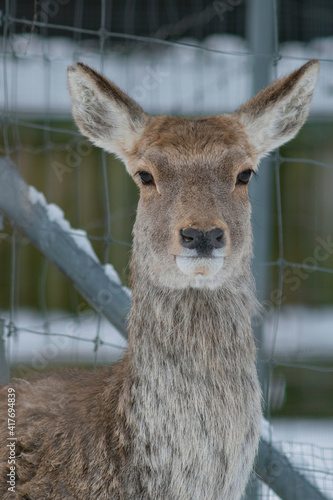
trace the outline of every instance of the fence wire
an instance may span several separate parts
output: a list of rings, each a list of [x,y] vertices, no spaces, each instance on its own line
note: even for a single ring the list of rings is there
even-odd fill
[[[116,162],[87,144],[73,126],[69,114],[69,97],[56,100],[53,93],[62,80],[57,78],[58,73],[64,74],[69,59],[74,62],[83,58],[108,76],[110,64],[122,68],[121,80],[126,90],[143,100],[142,105],[157,111],[162,102],[168,102],[169,112],[179,113],[200,107],[213,113],[214,104],[204,94],[213,84],[204,70],[197,72],[197,79],[184,91],[183,76],[193,63],[207,70],[215,59],[228,62],[228,77],[216,68],[217,89],[230,89],[225,79],[236,75],[241,66],[248,81],[256,58],[268,58],[272,63],[272,80],[292,65],[302,64],[308,57],[296,47],[282,51],[279,42],[279,24],[278,3],[272,0],[275,40],[273,53],[251,52],[244,41],[230,37],[219,42],[212,35],[208,42],[196,39],[177,39],[178,35],[218,18],[223,22],[239,8],[246,9],[248,2],[191,2],[188,14],[182,18],[177,13],[176,2],[166,2],[173,22],[165,22],[147,36],[135,34],[135,22],[132,2],[126,0],[123,7],[127,15],[128,33],[119,33],[111,30],[112,25],[106,1],[102,0],[94,6],[100,13],[99,29],[89,29],[84,26],[85,1],[75,0],[73,25],[55,24],[56,14],[62,9],[69,9],[74,2],[63,0],[35,2],[29,18],[20,15],[20,3],[6,0],[1,16],[2,38],[0,47],[3,97],[1,114],[2,138],[0,154],[14,161],[27,182],[45,193],[47,200],[67,208],[73,227],[83,227],[102,264],[107,264],[117,254],[122,266],[128,259],[126,255],[130,247],[130,228],[134,212],[133,189],[122,174],[115,175],[113,170],[120,171]],[[29,270],[30,263],[38,259],[33,251],[27,258],[28,241],[20,229],[1,216],[0,248],[4,268],[10,263],[10,273],[6,267],[1,297],[4,303],[0,312],[5,321],[6,358],[19,375],[29,374],[28,362],[19,358],[21,341],[25,338],[31,344],[35,358],[34,370],[44,369],[60,361],[65,352],[53,339],[66,338],[67,362],[89,363],[94,366],[114,359],[125,349],[125,344],[114,330],[109,336],[110,327],[99,312],[93,311],[74,290],[63,283],[45,258],[34,266],[34,275]],[[266,402],[266,417],[273,427],[280,427],[270,414],[275,371],[279,367],[328,374],[333,371],[328,355],[325,360],[300,357],[298,352],[289,355],[279,351],[284,338],[280,326],[285,296],[290,297],[285,289],[286,272],[294,269],[306,274],[302,284],[315,274],[332,275],[329,245],[326,241],[328,266],[322,265],[325,259],[291,260],[285,250],[286,242],[283,184],[281,180],[286,165],[306,165],[329,173],[332,168],[332,158],[320,159],[297,156],[286,156],[280,151],[272,156],[271,167],[274,171],[276,227],[273,234],[268,236],[276,241],[277,255],[261,264],[269,282],[268,311],[264,316],[267,336],[260,347],[260,355],[267,367]],[[333,446],[320,446],[278,438],[270,433],[271,442],[278,444],[296,468],[312,480],[328,498],[333,498]],[[230,111],[229,96],[233,106],[234,95],[227,93],[215,106],[215,112]],[[33,69],[44,80],[37,85],[38,95],[26,87]],[[71,309],[73,313],[54,312],[54,301],[50,292],[53,288],[57,295],[67,295],[67,300],[55,304],[57,309]],[[261,485],[256,498],[274,499],[278,498],[267,486]],[[333,62],[325,51],[311,52],[328,69]],[[52,42],[60,32],[62,45],[71,42],[66,57]],[[238,105],[252,94],[240,80]],[[147,74],[158,84],[152,93],[143,85],[143,78]],[[28,298],[30,294],[37,295],[33,306],[39,309],[38,314],[25,309],[34,302]],[[158,70],[159,61],[165,57],[172,65]],[[127,205],[117,208],[112,204],[125,197]],[[43,102],[34,112],[28,100]],[[127,222],[127,233],[114,228]],[[96,203],[99,209],[89,211],[88,203]],[[21,91],[25,88],[27,102],[22,103]],[[315,120],[328,122],[328,114],[321,120],[319,111]],[[134,64],[140,57],[143,70]],[[325,428],[333,434],[333,414],[330,427]],[[109,190],[115,182],[119,183],[115,189]],[[178,64],[173,74],[172,64]],[[127,270],[121,277],[126,280]],[[118,83],[116,74],[112,78]]]

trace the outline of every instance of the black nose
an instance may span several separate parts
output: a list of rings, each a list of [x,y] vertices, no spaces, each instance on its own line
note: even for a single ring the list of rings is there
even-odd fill
[[[206,232],[202,231],[192,228],[187,228],[180,230],[180,237],[181,245],[186,248],[191,249],[196,249],[199,255],[206,256],[211,254],[212,250],[224,247],[225,243],[224,232],[221,228],[215,228],[211,230]]]

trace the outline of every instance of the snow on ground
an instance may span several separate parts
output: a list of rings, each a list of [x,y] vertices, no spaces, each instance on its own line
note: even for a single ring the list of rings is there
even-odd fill
[[[92,309],[83,310],[80,315],[74,316],[62,311],[53,311],[44,316],[32,310],[21,309],[17,313],[14,320],[15,330],[12,336],[7,339],[7,345],[8,355],[11,365],[18,366],[28,363],[37,371],[44,369],[53,364],[93,363],[95,359],[94,349],[96,344],[94,341],[97,337],[108,344],[99,344],[96,355],[96,361],[101,364],[112,363],[120,357],[126,345],[126,341],[108,321],[102,317],[99,322],[99,315]],[[9,312],[1,315],[9,322]]]
[[[79,60],[84,62],[103,72],[128,93],[148,111],[162,113],[204,114],[224,112],[230,112],[251,97],[252,89],[251,81],[253,57],[249,55],[246,41],[233,35],[212,35],[206,38],[201,47],[209,50],[201,50],[189,45],[200,45],[196,40],[179,40],[188,45],[161,46],[150,44],[150,51],[143,43],[133,52],[126,55],[108,49],[102,62],[97,45],[88,40],[79,45],[66,38],[52,38],[44,39],[37,35],[13,35],[2,64],[4,69],[5,78],[0,80],[0,107],[6,109],[6,101],[10,112],[70,114],[70,100],[67,88],[66,67]],[[281,45],[280,50],[282,57],[277,66],[277,76],[281,76],[297,68],[307,60],[317,57],[322,60],[319,82],[316,87],[312,109],[312,114],[331,115],[333,110],[332,73],[332,64],[324,60],[332,58],[333,48],[333,38],[315,39],[310,43],[291,42]],[[0,40],[0,54],[3,49]]]
[[[291,359],[295,362],[299,361],[314,360],[323,360],[332,361],[333,353],[333,308],[329,307],[315,308],[308,308],[300,306],[289,306],[284,308],[278,319],[277,330],[275,327],[275,314],[265,318],[264,325],[264,347],[266,352],[274,357]]]

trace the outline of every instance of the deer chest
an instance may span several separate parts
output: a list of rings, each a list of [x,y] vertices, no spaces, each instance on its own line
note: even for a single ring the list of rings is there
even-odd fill
[[[136,470],[140,476],[139,482],[143,492],[138,498],[146,499],[185,500],[190,499],[235,500],[239,497],[237,492],[242,491],[256,452],[259,437],[260,415],[260,395],[255,370],[251,374],[241,370],[221,372],[204,376],[200,373],[180,377],[178,368],[173,374],[171,369],[167,372],[160,372],[154,378],[151,374],[133,388],[133,405],[130,418],[133,430],[133,453]]]

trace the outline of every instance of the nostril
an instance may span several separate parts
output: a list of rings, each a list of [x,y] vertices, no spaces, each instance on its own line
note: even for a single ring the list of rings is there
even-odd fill
[[[195,236],[194,237],[193,230],[190,228],[186,229],[182,229],[180,232],[182,240],[186,243],[189,243],[193,241]]]
[[[221,228],[215,228],[213,229],[207,233],[207,235],[210,239],[214,248],[221,248],[223,247],[225,243],[225,239],[224,232]]]
[[[202,233],[202,232],[193,228],[186,228],[180,230],[181,242],[184,247],[191,248],[195,248],[196,245],[196,241],[198,238]]]

